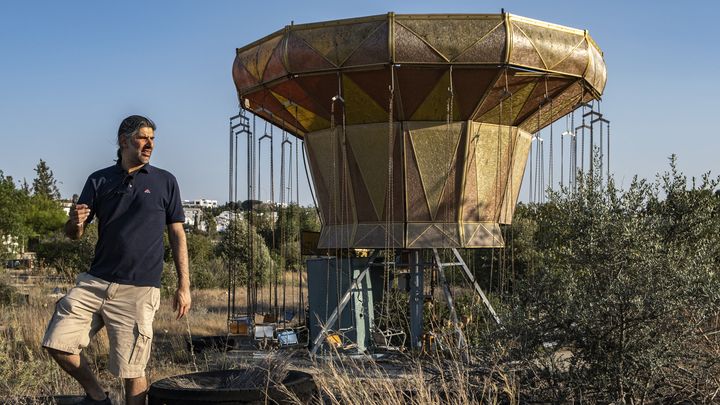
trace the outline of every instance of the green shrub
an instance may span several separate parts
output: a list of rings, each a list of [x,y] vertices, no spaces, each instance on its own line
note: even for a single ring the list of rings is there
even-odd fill
[[[626,192],[617,189],[612,180],[603,185],[599,179],[581,175],[578,191],[565,190],[551,196],[548,203],[519,210],[517,220],[526,228],[515,235],[525,239],[525,255],[518,259],[517,267],[524,270],[508,308],[505,342],[514,342],[513,358],[525,363],[529,370],[526,390],[546,400],[550,398],[561,401],[648,402],[693,398],[701,402],[708,401],[717,384],[711,374],[718,371],[714,351],[718,342],[704,333],[718,315],[720,306],[720,279],[716,271],[720,254],[720,198],[714,193],[719,181],[706,176],[690,184],[677,170],[673,158],[670,171],[660,176],[654,184],[635,179]],[[560,352],[570,356],[564,361],[557,361]],[[532,232],[531,242],[520,232]]]

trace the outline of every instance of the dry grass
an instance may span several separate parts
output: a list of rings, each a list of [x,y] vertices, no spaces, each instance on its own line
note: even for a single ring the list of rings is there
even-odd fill
[[[513,377],[498,369],[492,370],[477,368],[458,361],[446,361],[440,358],[406,359],[400,365],[371,361],[351,361],[336,357],[330,360],[313,365],[313,374],[324,403],[335,404],[359,403],[376,405],[399,404],[422,404],[517,403],[517,387]]]
[[[513,378],[496,370],[479,372],[457,361],[446,362],[439,358],[420,361],[404,359],[401,366],[371,362],[357,362],[335,357],[315,363],[305,359],[301,365],[289,360],[284,352],[278,352],[265,362],[255,363],[230,357],[225,353],[208,351],[193,356],[187,347],[188,336],[212,336],[223,335],[227,332],[226,317],[227,293],[223,290],[193,290],[193,309],[186,319],[177,321],[171,307],[171,299],[164,298],[154,324],[155,335],[152,355],[147,371],[150,382],[172,377],[180,384],[193,384],[193,380],[183,381],[181,375],[198,371],[246,368],[246,374],[226,382],[229,386],[248,387],[262,387],[273,381],[282,381],[291,366],[313,374],[321,398],[318,402],[333,404],[387,404],[402,403],[421,404],[430,403],[513,402],[516,390]],[[0,397],[8,403],[27,397],[34,397],[61,394],[83,394],[81,387],[60,369],[40,346],[43,335],[57,299],[49,294],[57,284],[28,287],[27,292],[32,296],[29,304],[0,308]],[[123,390],[120,381],[106,372],[108,345],[107,334],[102,330],[84,352],[92,368],[104,383],[114,401],[122,404]],[[303,403],[288,391],[289,402]],[[239,289],[237,300],[241,303],[244,291]]]

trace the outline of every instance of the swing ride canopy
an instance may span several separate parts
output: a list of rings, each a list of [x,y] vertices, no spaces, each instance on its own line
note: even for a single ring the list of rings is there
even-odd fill
[[[333,248],[356,247],[496,247],[504,244],[499,225],[511,223],[533,134],[582,104],[600,98],[606,83],[606,69],[601,51],[587,32],[508,14],[436,15],[403,15],[391,13],[377,16],[289,26],[237,50],[232,72],[242,107],[305,141],[323,223],[320,247]]]

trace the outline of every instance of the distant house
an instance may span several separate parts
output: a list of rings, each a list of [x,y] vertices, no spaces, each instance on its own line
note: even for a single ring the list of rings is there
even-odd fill
[[[61,207],[66,214],[67,215],[69,216],[70,209],[72,208],[73,204],[74,203],[70,200],[60,200]]]
[[[185,215],[185,227],[197,229],[203,231],[207,231],[207,223],[204,214],[203,209],[210,209],[218,207],[218,200],[213,200],[201,198],[202,199],[183,200],[182,205]]]
[[[203,231],[207,231],[207,224],[204,218],[204,214],[202,209],[197,207],[183,207],[185,218],[185,223],[186,227],[196,229]]]
[[[218,208],[218,200],[202,199],[195,199],[193,200],[184,200],[182,204],[183,207],[194,208]]]
[[[21,245],[20,240],[17,236],[9,235],[0,235],[0,249],[2,250],[0,253],[1,254],[13,257],[20,255],[24,252],[24,246]]]
[[[219,215],[215,217],[216,224],[216,228],[218,232],[224,232],[229,226],[231,221],[235,218],[242,221],[242,215],[235,213],[231,211],[222,211]]]

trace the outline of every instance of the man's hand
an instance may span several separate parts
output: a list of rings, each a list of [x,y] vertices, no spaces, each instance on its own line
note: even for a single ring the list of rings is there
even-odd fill
[[[69,218],[64,227],[65,233],[69,238],[76,240],[82,236],[84,231],[84,225],[90,214],[90,208],[85,204],[78,204],[72,206],[69,212]]]
[[[190,291],[189,289],[178,288],[175,293],[173,300],[173,310],[177,311],[177,315],[176,320],[178,320],[188,313],[191,307],[191,300],[192,302]]]
[[[76,226],[83,226],[88,217],[90,213],[90,208],[85,204],[77,204],[70,209],[69,216],[71,223]]]

